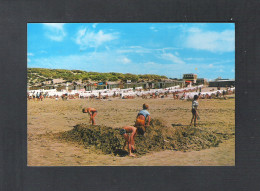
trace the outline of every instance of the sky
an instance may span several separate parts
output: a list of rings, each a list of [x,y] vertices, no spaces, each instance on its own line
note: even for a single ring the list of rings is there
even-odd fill
[[[182,74],[193,73],[198,74],[198,78],[205,78],[209,80],[213,80],[219,77],[231,79],[235,79],[235,23],[27,23],[27,67],[32,68],[65,69],[72,70],[80,70],[98,72],[113,72],[139,74],[153,74],[164,75],[170,78],[182,78]]]

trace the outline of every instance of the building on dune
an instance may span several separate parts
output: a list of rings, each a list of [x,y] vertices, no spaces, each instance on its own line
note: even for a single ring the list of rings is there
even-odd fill
[[[203,78],[199,78],[196,80],[196,84],[199,85],[207,85],[210,83],[206,80],[208,79]]]
[[[162,89],[179,85],[180,87],[184,87],[184,81],[175,80],[169,79],[165,79],[167,80],[157,81],[144,81],[138,82],[126,83],[124,84],[124,88],[131,88],[142,87],[144,89]]]
[[[73,90],[80,90],[84,89],[87,91],[103,89],[109,89],[118,88],[123,89],[128,88],[132,88],[134,89],[138,87],[142,87],[144,89],[162,89],[179,85],[180,87],[184,87],[185,83],[181,80],[177,80],[167,79],[168,80],[156,81],[149,81],[131,82],[130,80],[126,82],[119,81],[113,82],[110,81],[106,82],[91,81],[85,82],[80,81],[66,82],[63,81],[59,83],[43,83],[32,86],[28,86],[29,91],[30,90],[45,89],[57,89],[57,91],[66,90],[68,91]]]
[[[210,81],[209,83],[209,87],[235,87],[235,80],[225,79],[217,79],[214,81]]]
[[[183,74],[183,81],[194,84],[197,82],[197,74],[190,73],[188,74]]]

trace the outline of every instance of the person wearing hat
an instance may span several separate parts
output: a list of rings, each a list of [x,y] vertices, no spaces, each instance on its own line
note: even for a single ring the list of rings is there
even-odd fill
[[[92,125],[97,125],[95,123],[95,119],[94,118],[97,114],[97,110],[94,108],[83,108],[82,111],[84,113],[88,113],[90,116],[90,122],[89,120],[90,124],[92,121]]]
[[[143,104],[143,110],[140,110],[136,118],[135,125],[133,126],[138,127],[142,126],[144,127],[148,127],[150,124],[150,119],[151,121],[150,113],[146,110],[150,107],[146,104]]]

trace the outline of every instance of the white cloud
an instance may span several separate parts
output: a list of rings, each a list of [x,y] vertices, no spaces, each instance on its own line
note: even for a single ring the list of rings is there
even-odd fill
[[[67,56],[59,56],[53,57],[39,58],[32,60],[34,61],[30,63],[30,67],[38,67],[51,68],[58,69],[56,68],[71,69],[78,69],[78,66],[85,66],[86,68],[92,63],[88,63],[88,62],[91,58],[87,56],[69,55]]]
[[[235,34],[233,30],[226,30],[221,32],[211,31],[202,31],[198,29],[192,28],[188,30],[188,35],[184,43],[184,45],[188,48],[192,48],[200,50],[204,50],[212,52],[230,52],[234,51],[235,47]]]
[[[32,53],[27,53],[27,63],[31,62],[31,59],[28,57],[33,56],[35,55]]]
[[[43,54],[47,53],[47,51],[43,50],[41,50],[40,53]]]
[[[83,55],[76,55],[58,56],[52,57],[38,58],[31,61],[29,65],[32,67],[54,68],[57,69],[57,68],[70,69],[75,69],[91,71],[102,72],[109,72],[107,71],[116,72],[120,72],[122,68],[124,69],[127,65],[122,64],[123,62],[126,63],[130,63],[131,61],[130,59],[122,55],[119,55],[113,52],[107,51],[103,51],[105,52],[93,52],[87,53]]]
[[[128,48],[135,49],[142,49],[144,47],[140,46],[131,46]]]
[[[48,38],[54,41],[58,41],[59,42],[63,40],[66,35],[64,28],[64,23],[43,23],[44,26],[46,30],[45,34],[47,38]]]
[[[118,38],[118,34],[116,33],[105,33],[101,30],[96,33],[95,32],[90,30],[86,28],[79,30],[76,37],[75,41],[79,46],[80,44],[81,49],[85,49],[89,47],[96,48],[107,42],[114,40]]]
[[[148,49],[141,46],[131,46],[129,47],[124,47],[120,49],[117,50],[117,53],[140,53],[138,54],[145,53],[150,53],[154,50],[150,49]]]
[[[96,27],[98,24],[99,23],[95,23],[91,26],[94,28],[96,28]]]
[[[131,63],[132,61],[128,58],[122,55],[117,55],[119,56],[114,55],[116,58],[117,56],[116,62],[122,64],[126,65],[127,64]]]
[[[192,27],[187,30],[192,33],[196,33],[201,32],[201,29],[194,27]]]
[[[209,59],[201,58],[184,58],[184,60],[191,61],[198,61],[196,62],[201,61],[199,62],[204,61]]]
[[[148,63],[139,64],[144,66],[139,69],[140,73],[147,73],[154,74],[165,75],[169,77],[173,77],[180,78],[183,76],[181,74],[194,72],[195,74],[194,69],[197,67],[193,64],[178,64],[174,63],[170,64],[165,64],[153,62],[146,62]]]
[[[144,66],[149,67],[153,66],[157,66],[158,64],[154,62],[148,62],[144,63]]]
[[[156,48],[154,49],[142,47],[143,46],[131,46],[127,47],[123,47],[119,49],[117,49],[117,53],[136,53],[140,54],[145,53],[154,53],[152,54],[164,53],[170,50],[172,50],[181,49],[179,48],[172,47],[158,48],[160,49]],[[174,54],[178,56],[179,54],[178,52],[174,52],[176,53]]]
[[[151,28],[150,26],[150,30],[155,31],[153,32],[158,32],[158,28],[157,30],[156,28],[152,26]]]
[[[160,57],[166,60],[169,60],[176,64],[185,64],[185,62],[180,58],[170,53],[165,53],[161,55],[160,56]]]
[[[209,68],[213,68],[213,64],[209,64]]]
[[[127,64],[131,62],[131,60],[125,57],[122,59],[122,62],[125,64]]]

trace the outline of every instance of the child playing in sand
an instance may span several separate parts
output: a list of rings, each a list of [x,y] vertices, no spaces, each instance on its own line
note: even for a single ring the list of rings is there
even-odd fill
[[[143,110],[139,111],[138,116],[137,114],[135,125],[133,126],[138,127],[140,126],[147,127],[150,125],[150,119],[151,121],[150,113],[146,110],[150,107],[146,104],[143,104]]]
[[[194,126],[196,126],[196,120],[199,119],[198,110],[198,95],[194,95],[194,98],[192,102],[192,117],[190,125],[191,126],[194,119]]]
[[[137,128],[132,126],[126,126],[121,129],[120,130],[120,135],[124,135],[123,136],[125,140],[124,146],[124,150],[127,150],[128,148],[129,156],[133,157],[137,156],[133,154],[132,151],[135,151],[134,144],[134,139],[137,134],[139,134],[143,135],[144,133],[144,128],[140,127]],[[127,145],[127,149],[126,147]]]
[[[89,120],[90,124],[92,121],[92,125],[97,125],[95,123],[95,119],[94,118],[97,114],[97,110],[94,108],[83,108],[82,111],[84,113],[88,113],[90,116],[90,122]]]

